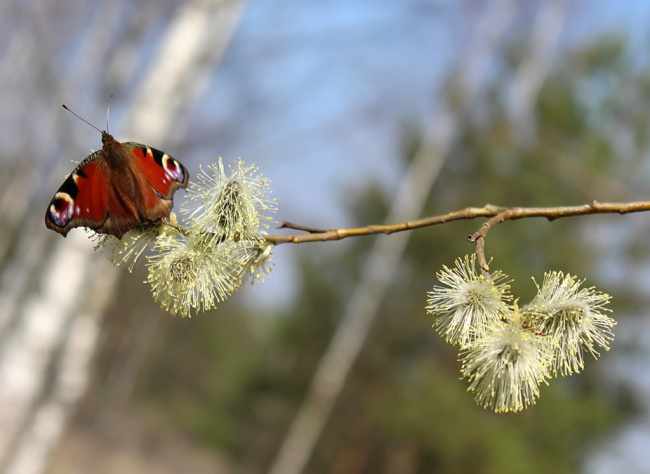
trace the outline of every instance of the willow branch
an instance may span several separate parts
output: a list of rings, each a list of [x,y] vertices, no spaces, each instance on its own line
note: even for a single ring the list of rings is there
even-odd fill
[[[574,206],[542,207],[502,207],[488,204],[480,208],[471,207],[441,215],[396,224],[370,225],[365,227],[322,230],[290,223],[286,228],[306,230],[306,233],[291,236],[269,235],[265,236],[266,240],[275,244],[317,242],[340,240],[345,238],[381,234],[389,234],[437,225],[459,220],[467,220],[483,217],[490,217],[488,221],[483,224],[477,232],[469,236],[468,240],[477,245],[477,254],[482,271],[487,272],[488,268],[483,249],[485,237],[491,228],[504,221],[536,217],[542,217],[552,221],[560,218],[584,215],[617,213],[622,215],[630,213],[650,211],[650,201],[629,202],[621,203],[609,203],[594,201],[589,204]]]
[[[379,234],[388,234],[430,226],[463,219],[473,219],[479,217],[492,217],[507,208],[493,206],[489,204],[482,208],[467,208],[442,215],[430,217],[422,219],[395,224],[371,225],[366,227],[352,228],[344,228],[324,230],[321,232],[310,232],[298,235],[289,236],[271,235],[264,236],[266,240],[275,244],[292,243],[319,242],[326,241],[339,240],[350,237],[363,236]],[[291,228],[306,228],[308,227],[292,224]]]
[[[324,233],[329,231],[332,229],[323,229],[306,226],[293,223],[285,220],[282,224],[277,227],[279,229],[288,229],[301,230],[310,233]]]

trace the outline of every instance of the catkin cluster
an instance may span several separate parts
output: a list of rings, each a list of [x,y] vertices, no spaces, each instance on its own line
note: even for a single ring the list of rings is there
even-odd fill
[[[442,286],[435,286],[428,294],[427,312],[437,316],[434,326],[449,343],[460,346],[461,374],[466,378],[478,404],[498,412],[518,411],[534,403],[539,395],[539,386],[555,376],[577,373],[583,369],[585,350],[597,359],[599,348],[609,349],[609,343],[613,338],[612,329],[616,322],[605,314],[610,296],[590,288],[581,288],[583,281],[561,272],[547,272],[534,300],[521,307],[513,300],[506,275],[498,271],[486,276],[476,274],[475,255],[456,261],[456,268],[443,267],[437,276]]]
[[[210,309],[236,291],[262,278],[270,271],[272,244],[265,240],[263,234],[272,220],[268,214],[277,211],[277,201],[269,197],[271,192],[268,179],[262,177],[257,166],[246,166],[240,159],[234,168],[226,170],[220,157],[217,164],[208,166],[188,188],[189,198],[180,210],[188,217],[189,226],[178,226],[173,215],[170,221],[143,224],[129,231],[120,241],[111,236],[102,236],[98,246],[110,248],[110,260],[117,265],[125,265],[131,272],[139,258],[147,251],[148,282],[151,286],[154,297],[164,310],[176,315],[190,316],[192,311],[204,311]]]

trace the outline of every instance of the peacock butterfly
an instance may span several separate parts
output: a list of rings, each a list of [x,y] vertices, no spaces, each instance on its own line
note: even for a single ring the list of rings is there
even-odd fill
[[[187,187],[189,175],[185,167],[174,158],[156,149],[134,142],[121,143],[106,131],[102,131],[102,149],[86,157],[65,180],[49,204],[45,217],[46,226],[64,236],[73,228],[85,226],[98,233],[111,234],[119,239],[129,230],[144,222],[161,220],[169,217],[173,203],[173,194],[178,189]]]

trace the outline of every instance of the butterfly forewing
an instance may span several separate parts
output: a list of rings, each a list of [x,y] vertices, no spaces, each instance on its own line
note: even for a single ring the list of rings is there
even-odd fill
[[[156,149],[140,144],[132,142],[124,143],[125,148],[132,151],[138,168],[146,180],[157,192],[163,198],[168,199],[172,199],[174,193],[177,189],[186,187],[188,182],[189,174],[183,165],[172,157]]]

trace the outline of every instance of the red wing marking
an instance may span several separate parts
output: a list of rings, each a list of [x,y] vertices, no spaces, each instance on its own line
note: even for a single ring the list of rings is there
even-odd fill
[[[180,188],[186,188],[189,176],[188,172],[182,164],[170,156],[158,150],[136,143],[130,142],[124,144],[127,149],[130,149],[135,157],[136,167],[146,180],[161,197],[165,199],[171,200],[175,191]]]

